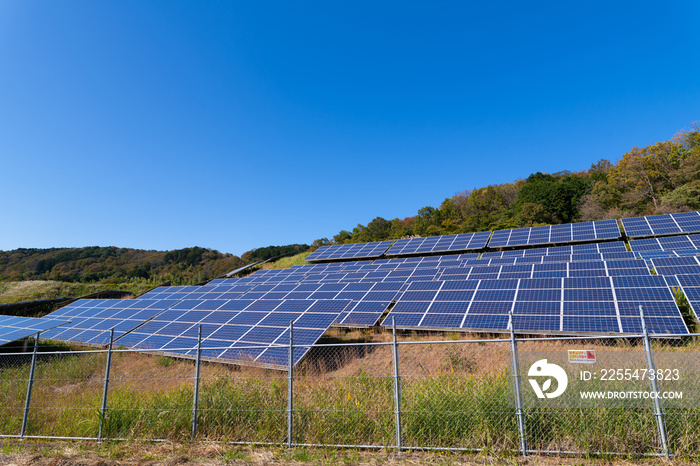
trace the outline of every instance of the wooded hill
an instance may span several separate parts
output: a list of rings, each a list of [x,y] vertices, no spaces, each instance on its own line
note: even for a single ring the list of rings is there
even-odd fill
[[[694,123],[690,128],[678,133],[672,139],[641,148],[635,146],[615,163],[605,159],[592,164],[589,170],[578,172],[562,172],[551,174],[535,173],[523,180],[464,191],[444,200],[439,207],[425,206],[412,217],[389,220],[377,217],[366,225],[358,224],[352,231],[342,230],[330,240],[326,238],[317,239],[312,246],[386,240],[416,235],[429,236],[503,229],[679,212],[700,209],[700,123]]]
[[[19,249],[11,251],[0,251],[0,281],[43,280],[90,283],[96,282],[113,283],[123,283],[127,282],[156,284],[169,281],[175,284],[192,284],[214,278],[250,263],[262,261],[285,254],[304,252],[310,247],[304,244],[293,244],[282,246],[272,246],[254,249],[243,254],[241,258],[237,256],[199,247],[194,247],[170,251],[160,251],[110,247],[61,248],[41,249]]]
[[[20,249],[10,251],[0,251],[0,281],[15,281],[32,279],[55,280],[74,282],[104,282],[121,283],[129,281],[136,282],[159,283],[170,280],[175,284],[185,284],[194,283],[218,276],[244,265],[244,261],[239,257],[199,247],[194,247],[171,251],[152,251],[112,247],[86,247],[82,248]]]

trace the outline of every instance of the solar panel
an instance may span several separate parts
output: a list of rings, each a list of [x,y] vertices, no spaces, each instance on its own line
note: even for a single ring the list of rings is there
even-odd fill
[[[488,331],[507,331],[508,314],[513,311],[513,324],[516,331],[544,333],[553,332],[574,334],[587,333],[640,333],[639,305],[644,308],[650,334],[688,334],[687,329],[664,277],[647,275],[645,276],[586,277],[489,280],[453,280],[411,283],[382,324],[387,326],[395,317],[397,326],[401,328],[490,330]]]
[[[350,259],[371,258],[381,257],[394,242],[394,240],[377,242],[346,244],[341,245],[325,246],[318,249],[308,256],[305,260],[309,262],[320,261],[333,261]]]
[[[304,299],[261,299],[253,300],[242,299],[226,301],[216,306],[206,305],[207,300],[195,300],[191,302],[181,302],[119,339],[118,343],[130,347],[183,355],[194,356],[197,350],[199,325],[202,324],[202,357],[262,365],[270,367],[286,367],[288,359],[289,325],[294,322],[294,343],[300,347],[295,349],[294,360],[295,365],[337,318],[350,304],[350,300]]]
[[[685,250],[687,249],[696,250],[700,249],[700,235],[695,235],[669,236],[664,237],[650,238],[635,240],[629,242],[632,251],[639,252],[666,251]]]
[[[334,325],[346,327],[369,327],[375,325],[381,316],[389,306],[404,285],[405,280],[380,282],[366,282],[360,281],[348,282],[328,281],[323,280],[319,281],[306,281],[295,284],[282,284],[271,287],[264,285],[258,285],[241,297],[245,299],[315,299],[348,300],[353,302],[338,317]]]
[[[675,287],[679,287],[683,292],[692,310],[695,315],[696,319],[700,321],[700,276],[695,274],[693,275],[678,275],[674,277],[665,277],[670,286]]]
[[[402,239],[397,241],[385,254],[389,256],[396,256],[412,254],[422,254],[442,252],[461,251],[480,249],[484,248],[490,236],[491,232],[480,232],[476,233],[471,233],[429,237]]]
[[[627,236],[632,238],[637,237],[643,237],[673,235],[683,233],[693,233],[700,232],[700,212],[689,212],[630,218],[626,218],[621,220]]]
[[[70,320],[62,320],[44,319],[24,317],[0,315],[0,345],[25,338],[30,336],[35,335],[39,332],[44,332],[58,326],[68,324]]]
[[[527,257],[553,256],[566,255],[598,254],[619,253],[626,253],[627,250],[623,241],[614,241],[613,242],[580,244],[545,248],[538,248],[514,250],[489,252],[483,253],[480,257],[485,259],[489,258]]]
[[[41,338],[52,339],[89,344],[108,344],[110,337],[110,330],[114,328],[116,338],[128,332],[164,311],[179,301],[175,299],[82,299],[49,314],[41,319],[70,319],[70,324],[43,332]]]
[[[700,263],[696,257],[672,257],[670,258],[655,258],[650,260],[654,269],[658,275],[669,275],[700,274]]]
[[[488,247],[494,248],[527,245],[538,245],[562,243],[569,243],[620,238],[621,234],[615,220],[604,220],[600,221],[568,224],[494,231],[488,243]]]
[[[235,278],[232,283],[219,282],[215,284],[210,284],[203,286],[174,286],[158,287],[144,294],[140,299],[234,299],[238,297],[250,288],[252,284],[238,284]]]

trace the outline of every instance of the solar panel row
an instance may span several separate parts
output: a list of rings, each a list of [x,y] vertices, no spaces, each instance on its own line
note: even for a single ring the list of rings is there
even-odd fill
[[[481,232],[477,233],[471,233],[451,235],[402,239],[398,240],[386,253],[387,256],[397,256],[411,254],[430,253],[475,250],[484,248],[489,240],[491,232]]]
[[[491,232],[468,233],[430,237],[405,239],[370,243],[360,243],[321,247],[305,259],[310,262],[370,258],[376,258],[385,255],[390,256],[413,255],[474,250],[486,248],[497,248],[533,245],[564,244],[607,241],[621,238],[621,233],[616,220],[604,220],[599,221],[503,230]],[[691,212],[622,219],[621,222],[627,236],[632,238],[673,235],[700,232],[700,212]],[[680,243],[672,248],[681,249]],[[687,246],[697,248],[697,245]]]
[[[670,236],[663,237],[642,239],[630,241],[629,244],[632,251],[639,252],[664,251],[682,250],[689,249],[696,250],[700,249],[700,235],[694,235]]]
[[[612,253],[619,252],[623,253],[627,251],[625,243],[621,241],[612,241],[614,242],[598,243],[576,244],[572,245],[555,247],[526,249],[504,251],[486,252],[481,255],[481,258],[525,257],[529,256],[570,255],[589,254]]]
[[[115,338],[120,337],[163,311],[178,302],[178,300],[164,299],[137,299],[133,300],[111,299],[81,299],[50,314],[42,319],[69,319],[71,323],[67,326],[57,327],[42,333],[42,338],[101,345],[109,343],[111,329],[115,329]]]
[[[688,301],[694,314],[695,314],[696,319],[700,321],[700,276],[696,274],[692,275],[679,275],[675,277],[665,277],[670,286],[680,288]]]
[[[615,220],[604,220],[600,221],[568,224],[494,231],[488,245],[492,248],[528,245],[536,245],[603,240],[620,238],[621,234]]]
[[[305,259],[310,262],[324,260],[340,260],[381,257],[394,242],[392,239],[391,241],[386,241],[367,243],[359,243],[339,245],[329,246],[319,248]]]
[[[693,233],[700,232],[700,212],[690,212],[621,219],[621,221],[627,236],[632,238],[637,237],[658,236],[671,235],[683,233]]]
[[[35,335],[39,332],[44,332],[52,328],[71,322],[67,320],[59,320],[34,318],[14,316],[0,315],[0,344],[4,344],[31,336]]]
[[[337,319],[340,313],[351,304],[349,300],[301,299],[239,299],[235,300],[183,300],[118,340],[118,343],[130,347],[193,356],[197,351],[199,326],[202,325],[202,357],[253,362],[268,366],[286,367],[287,363],[290,322],[294,325],[294,340],[297,345],[304,345],[296,349],[294,356],[295,364]]]
[[[698,257],[674,257],[670,258],[658,258],[650,259],[654,269],[658,275],[682,275],[689,274],[700,275],[700,262]]]
[[[427,328],[507,331],[509,313],[513,312],[513,323],[515,331],[582,333],[640,333],[639,305],[644,307],[648,328],[651,333],[689,333],[664,277],[641,276],[637,277],[597,277],[494,280],[454,280],[411,283],[384,321],[385,326],[395,318],[398,328]]]

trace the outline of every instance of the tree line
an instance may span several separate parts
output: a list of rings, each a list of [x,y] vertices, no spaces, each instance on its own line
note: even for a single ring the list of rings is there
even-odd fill
[[[420,209],[414,217],[387,219],[378,216],[366,225],[359,224],[351,230],[342,230],[331,239],[321,238],[313,242],[312,247],[327,245],[377,241],[415,236],[430,236],[504,229],[680,212],[700,209],[700,123],[694,123],[687,129],[676,134],[672,139],[644,147],[634,147],[615,163],[604,158],[592,164],[590,169],[578,172],[536,173],[514,182],[466,190],[444,200],[439,207],[426,206]]]
[[[66,282],[99,283],[123,283],[127,282],[156,284],[169,281],[176,285],[194,284],[217,277],[252,262],[265,259],[289,252],[300,252],[308,249],[308,245],[271,246],[252,250],[245,253],[241,257],[201,247],[193,247],[170,251],[161,251],[111,247],[58,248],[40,249],[18,249],[11,251],[0,251],[0,281],[43,280],[54,280]]]

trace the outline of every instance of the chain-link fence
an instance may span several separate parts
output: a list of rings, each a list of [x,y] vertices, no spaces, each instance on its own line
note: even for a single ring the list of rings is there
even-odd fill
[[[295,356],[309,350],[292,371],[255,365],[253,358],[262,348],[239,348],[240,354],[251,354],[249,363],[233,365],[210,361],[211,347],[184,359],[141,350],[119,348],[88,351],[59,351],[44,344],[19,346],[0,354],[0,434],[4,437],[49,437],[53,438],[198,440],[277,445],[321,445],[407,449],[444,449],[535,452],[605,453],[696,456],[700,450],[700,399],[700,336],[566,337],[529,338],[518,336],[463,340],[460,334],[404,334],[376,333],[373,342],[319,344],[310,348],[293,346]],[[288,352],[291,347],[279,347],[280,355]]]

